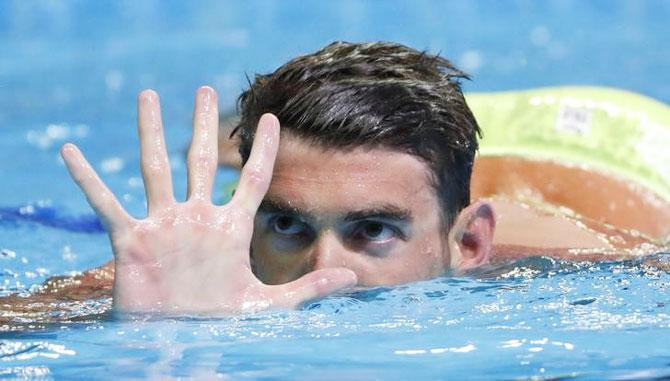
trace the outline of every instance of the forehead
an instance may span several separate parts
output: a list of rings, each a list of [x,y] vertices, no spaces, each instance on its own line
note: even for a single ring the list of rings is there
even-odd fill
[[[380,205],[396,205],[403,208],[415,209],[419,207],[438,208],[434,189],[430,181],[430,171],[427,165],[412,155],[380,148],[359,147],[345,150],[321,147],[287,134],[283,134],[281,140],[270,189],[266,198],[287,202],[297,209],[321,212],[346,213],[348,211],[376,207]]]

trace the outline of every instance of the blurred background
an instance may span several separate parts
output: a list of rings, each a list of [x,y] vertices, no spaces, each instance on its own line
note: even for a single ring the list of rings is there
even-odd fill
[[[6,266],[14,273],[34,272],[38,262],[53,273],[84,269],[112,257],[104,234],[92,236],[23,224],[24,220],[58,221],[58,216],[91,216],[91,210],[68,176],[57,152],[64,141],[76,142],[128,210],[135,215],[143,215],[145,209],[142,183],[138,167],[138,143],[135,131],[135,98],[140,89],[153,88],[161,94],[168,144],[173,162],[176,195],[185,194],[183,152],[189,141],[194,90],[205,83],[219,90],[222,110],[234,111],[235,99],[255,73],[267,73],[296,55],[312,52],[333,41],[394,41],[446,56],[473,78],[464,84],[466,91],[496,91],[569,84],[613,86],[641,93],[670,103],[670,0],[511,0],[435,1],[431,0],[359,1],[248,0],[244,1],[71,0],[0,0],[0,212],[0,250],[8,250]],[[12,286],[17,279],[38,283],[46,274],[35,277],[9,276]],[[224,181],[233,175],[220,176]]]
[[[560,85],[599,85],[628,89],[670,104],[670,0],[369,0],[250,0],[234,1],[212,0],[0,0],[0,295],[28,290],[52,275],[75,273],[112,259],[108,240],[99,227],[94,232],[72,229],[90,226],[96,221],[83,196],[69,178],[57,151],[65,141],[76,142],[131,215],[144,216],[145,207],[135,123],[135,95],[146,87],[160,92],[177,198],[185,193],[184,151],[189,141],[194,91],[205,83],[219,90],[222,110],[234,111],[235,99],[255,73],[267,73],[296,55],[312,52],[335,40],[362,41],[391,40],[447,57],[473,77],[463,85],[467,91],[496,91]],[[150,325],[140,328],[111,321],[70,330],[55,329],[0,342],[0,377],[85,378],[87,373],[112,378],[150,377],[154,373],[175,378],[197,375],[199,370],[212,370],[238,378],[294,378],[296,368],[306,378],[346,379],[375,378],[466,378],[474,370],[491,378],[606,378],[605,368],[612,379],[668,379],[668,275],[647,269],[618,265],[559,271],[554,261],[523,267],[518,276],[482,285],[479,280],[443,280],[395,289],[364,303],[352,301],[338,302],[273,321],[252,319],[214,325]],[[220,172],[217,198],[222,198],[222,182],[233,180],[234,172]],[[413,348],[441,348],[418,357]],[[84,313],[107,307],[86,304]]]
[[[294,56],[313,51],[335,40],[362,41],[395,41],[446,56],[474,78],[465,88],[472,91],[502,90],[566,84],[595,84],[619,87],[643,93],[666,102],[670,102],[670,49],[667,24],[670,19],[670,0],[611,0],[589,1],[570,0],[390,1],[302,1],[298,0],[190,1],[127,0],[123,1],[43,1],[3,0],[0,7],[0,127],[34,120],[37,114],[43,123],[58,120],[90,123],[101,118],[123,120],[133,112],[135,96],[140,89],[151,87],[161,92],[169,115],[188,121],[191,106],[178,100],[191,96],[198,85],[211,84],[221,93],[222,105],[231,107],[246,83],[245,75],[270,71]]]

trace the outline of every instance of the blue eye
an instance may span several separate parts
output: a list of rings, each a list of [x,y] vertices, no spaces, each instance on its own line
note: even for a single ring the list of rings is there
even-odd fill
[[[277,216],[272,218],[270,222],[271,227],[275,233],[286,235],[298,235],[302,234],[306,232],[307,228],[306,224],[297,218],[290,216]]]
[[[360,224],[354,232],[354,236],[356,239],[360,239],[368,241],[377,241],[377,242],[390,240],[398,235],[396,230],[384,223],[375,221],[368,221]]]

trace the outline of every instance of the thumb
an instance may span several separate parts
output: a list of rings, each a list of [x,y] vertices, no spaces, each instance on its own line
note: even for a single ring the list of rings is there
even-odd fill
[[[329,268],[311,272],[292,282],[279,286],[275,286],[280,294],[278,294],[275,302],[283,307],[288,307],[293,308],[310,300],[319,299],[340,290],[355,286],[358,280],[356,274],[351,270],[344,268]]]

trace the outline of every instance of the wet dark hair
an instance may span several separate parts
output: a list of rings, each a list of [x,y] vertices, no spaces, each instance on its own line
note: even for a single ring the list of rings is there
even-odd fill
[[[394,43],[360,43],[335,42],[316,52],[293,59],[270,74],[256,76],[249,89],[239,96],[240,122],[233,132],[240,134],[240,152],[244,163],[248,159],[257,123],[262,113],[274,113],[278,118],[284,132],[325,148],[348,149],[359,147],[384,148],[410,154],[425,162],[431,170],[432,182],[443,210],[443,221],[450,227],[456,215],[470,203],[470,178],[480,129],[462,94],[460,80],[469,78],[466,74],[456,68],[446,59]]]

